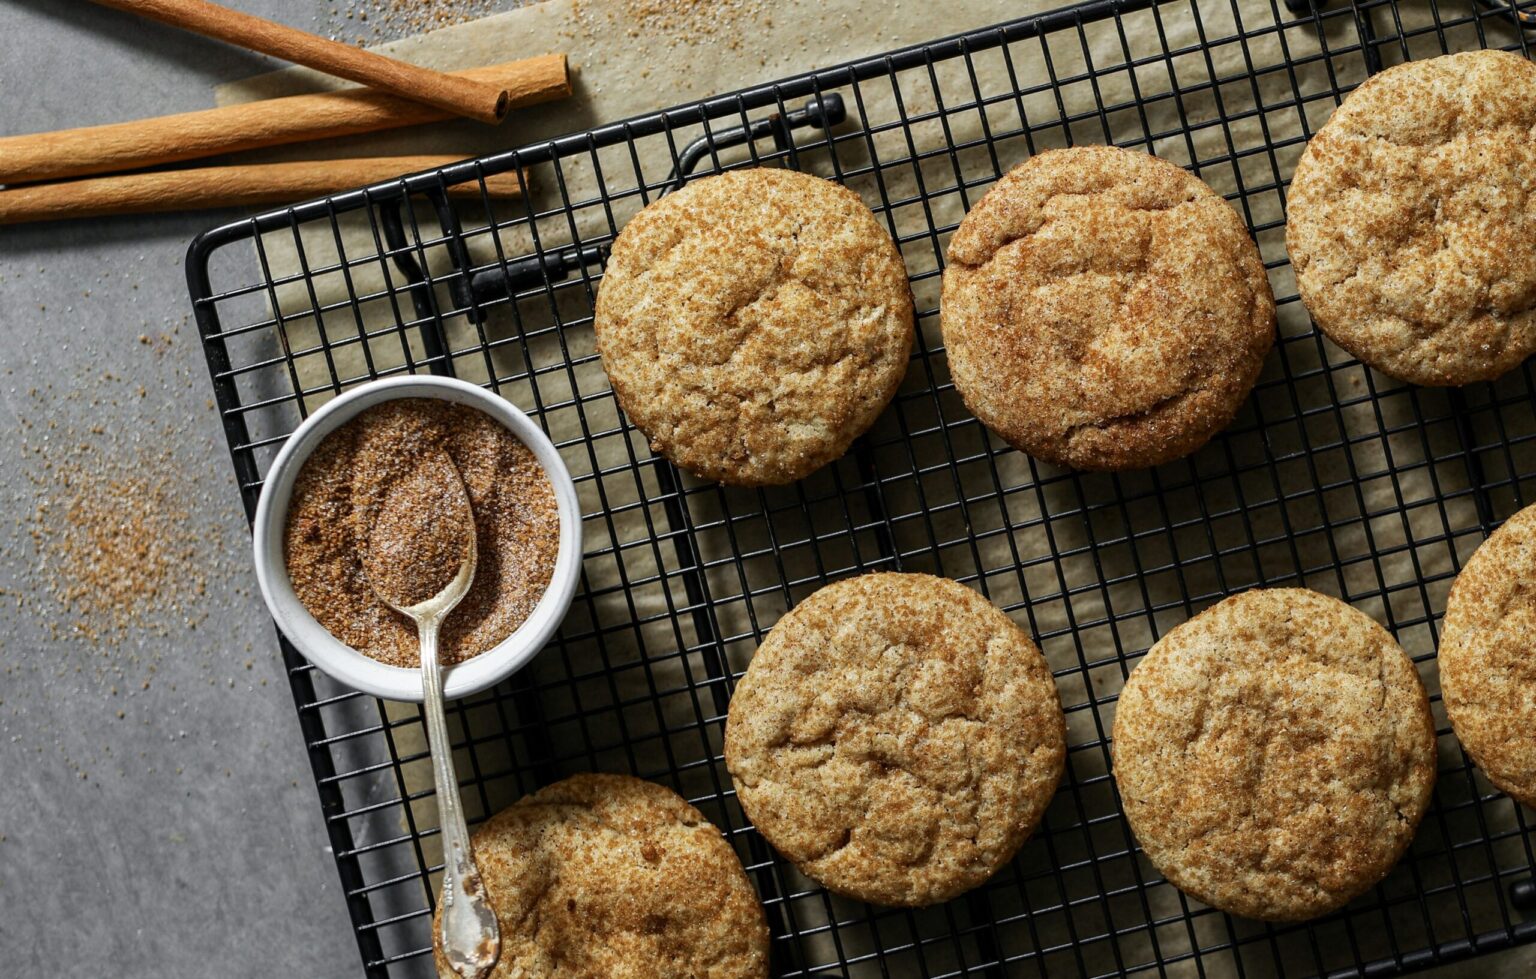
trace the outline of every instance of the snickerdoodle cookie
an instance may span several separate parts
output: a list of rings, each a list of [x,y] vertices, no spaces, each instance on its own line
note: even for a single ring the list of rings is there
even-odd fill
[[[1435,780],[1435,736],[1425,693],[1413,663],[1385,629],[1364,614],[1337,600],[1306,589],[1280,588],[1239,593],[1169,631],[1133,670],[1119,699],[1114,724],[1114,773],[1128,821],[1146,855],[1173,884],[1202,902],[1244,917],[1278,921],[1307,919],[1338,908],[1382,879],[1406,849],[1428,804]]]
[[[1289,195],[1287,243],[1302,299],[1318,327],[1337,344],[1367,364],[1401,380],[1424,385],[1457,385],[1496,378],[1536,351],[1536,65],[1516,54],[1479,50],[1401,64],[1374,76],[1349,95],[1310,141],[1297,166]]]
[[[1223,199],[1196,177],[1155,156],[1103,146],[1041,152],[1006,175],[966,215],[950,244],[943,282],[942,331],[954,382],[971,412],[1011,445],[1042,460],[1088,470],[1121,470],[1152,466],[1188,455],[1227,425],[1251,390],[1275,335],[1274,302],[1262,262],[1243,222]]]
[[[1458,739],[1494,785],[1525,805],[1536,807],[1536,507],[1527,507],[1514,515],[1476,550],[1452,586],[1442,630],[1438,659],[1443,700]]]
[[[889,403],[904,376],[913,340],[913,308],[903,261],[893,241],[856,193],[818,177],[781,169],[748,169],[700,179],[644,208],[618,235],[599,291],[594,323],[598,351],[622,408],[658,452],[697,475],[727,484],[750,486],[791,483],[841,456]]]
[[[476,858],[500,928],[501,951],[491,979],[749,979],[768,976],[768,933],[762,909],[734,851],[712,824],[669,788],[627,776],[583,773],[544,788],[495,815],[472,835]],[[439,971],[450,974],[439,950]]]
[[[946,900],[984,881],[1010,859],[1040,820],[1064,770],[1065,725],[1053,678],[1042,655],[1024,631],[982,596],[953,581],[920,574],[881,573],[844,580],[817,591],[780,620],[757,651],[730,704],[724,752],[740,801],[756,827],[786,858],[832,891],[878,904],[916,906]]]

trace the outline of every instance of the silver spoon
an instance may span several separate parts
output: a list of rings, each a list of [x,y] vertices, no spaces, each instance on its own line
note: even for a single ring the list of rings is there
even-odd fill
[[[454,973],[463,979],[484,979],[499,957],[499,928],[476,865],[463,812],[444,712],[442,673],[437,651],[439,626],[469,591],[477,566],[476,535],[469,498],[457,467],[446,453],[438,453],[390,490],[376,516],[363,565],[376,597],[416,622],[419,636],[424,702],[439,812],[445,863],[440,900],[442,952]]]

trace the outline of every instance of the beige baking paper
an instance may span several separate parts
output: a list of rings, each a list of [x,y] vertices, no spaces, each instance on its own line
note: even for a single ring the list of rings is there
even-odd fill
[[[1374,400],[1366,372],[1356,366],[1294,386],[1301,409],[1343,405],[1267,431],[1281,486],[1261,467],[1194,493],[1192,475],[1227,469],[1216,448],[1156,472],[1068,479],[1012,450],[997,457],[1002,498],[959,507],[948,475],[893,480],[883,487],[887,512],[901,517],[894,534],[905,568],[976,579],[997,603],[1028,603],[1015,616],[1043,641],[1068,708],[1112,695],[1123,679],[1114,648],[1140,649],[1190,613],[1180,595],[1236,591],[1303,567],[1307,584],[1337,596],[1389,589],[1448,572],[1479,543],[1465,467],[1436,464],[1435,447],[1412,426],[1417,405],[1443,416],[1444,392],[1402,390]],[[993,177],[1046,146],[1155,138],[1139,145],[1189,167],[1227,196],[1243,190],[1250,224],[1278,224],[1283,215],[1268,153],[1246,153],[1270,141],[1287,178],[1304,142],[1332,110],[1332,85],[1353,86],[1366,76],[1360,55],[1317,56],[1356,42],[1349,18],[1331,18],[1321,39],[1312,21],[1211,48],[1201,42],[1276,24],[1278,2],[1202,0],[1125,15],[1123,34],[1109,22],[1022,42],[974,55],[974,78],[957,59],[860,85],[856,93],[872,129],[915,118],[909,132],[895,127],[803,155],[798,165],[824,175],[890,163],[848,182],[872,204],[904,202],[886,212],[914,276],[939,267],[930,228],[952,228]],[[539,369],[538,403],[527,380],[500,387],[521,408],[580,398],[584,404],[543,413],[556,441],[608,433],[565,450],[574,476],[607,473],[580,483],[586,512],[614,511],[613,534],[601,518],[587,521],[587,566],[587,590],[603,592],[579,625],[605,638],[548,651],[531,668],[560,717],[598,708],[636,718],[627,729],[580,735],[612,747],[594,754],[594,766],[660,772],[719,753],[716,727],[693,743],[657,731],[693,727],[697,711],[711,714],[701,656],[674,652],[697,644],[674,545],[652,537],[665,523],[656,482],[643,438],[625,434],[595,359],[568,373],[546,369],[593,352],[589,326],[549,331],[550,313],[524,308],[523,332],[499,312],[485,326],[497,376]],[[498,130],[461,122],[355,139],[324,148],[337,155],[482,154],[1045,10],[1040,2],[791,0],[744,8],[730,26],[662,38],[628,17],[626,4],[548,2],[379,48],[433,68],[456,69],[560,50],[570,53],[577,85],[573,100],[521,111]],[[828,573],[866,564],[876,549],[872,531],[838,534],[844,469],[832,466],[795,487],[757,491],[706,489],[689,497],[713,618],[733,670],[745,669],[759,632]],[[392,328],[398,313],[387,299],[313,316],[353,294],[374,295],[401,278],[376,261],[280,285],[275,294],[310,409],[331,396],[332,378],[354,379],[404,362],[398,339],[359,344],[311,354],[322,327],[329,340]],[[976,425],[938,429],[969,417],[956,396],[901,398],[875,428],[877,475],[901,474],[998,447]],[[367,222],[346,218],[303,230],[303,261],[291,233],[269,234],[261,242],[274,279],[380,253]],[[1263,384],[1319,367],[1315,344],[1283,342],[1309,330],[1303,309],[1293,302],[1281,310],[1280,343],[1241,422],[1295,415],[1290,388]],[[671,167],[669,144],[655,137],[638,143],[639,174],[623,148],[599,154],[608,192],[630,192],[643,177],[651,197]],[[326,78],[295,69],[223,86],[219,104],[324,89]],[[536,224],[543,247],[607,236],[609,211],[595,205]],[[530,254],[534,242],[525,225],[471,238],[477,262]],[[1391,591],[1393,622],[1442,612],[1448,581],[1436,582],[1426,608],[1416,587]],[[1073,743],[1096,740],[1112,726],[1113,705],[1068,713]],[[559,174],[572,201],[598,194],[591,159],[566,160]],[[857,911],[819,896],[795,905],[802,931]],[[904,392],[923,392],[948,380],[941,353],[914,362]],[[889,922],[886,943],[944,928],[941,909]],[[677,778],[694,797],[711,793],[726,779],[720,767],[700,763]],[[530,175],[538,208],[558,207],[561,188],[546,165]],[[996,491],[984,462],[959,467],[967,496]],[[1078,782],[1107,772],[1104,751],[1072,753]],[[466,712],[471,731],[499,732],[506,722],[493,705]],[[937,118],[936,109],[1012,92],[1015,85],[1032,94]],[[1167,522],[1181,529],[1131,546],[1096,546]],[[1178,914],[1180,897],[1166,885],[1150,891],[1152,915]],[[1033,923],[1042,944],[1070,940],[1060,914]],[[458,316],[447,324],[453,349],[476,343],[477,327]],[[984,145],[982,135],[1019,129],[1021,117],[1032,127],[1069,118],[1069,123]],[[480,768],[508,768],[500,739],[475,750]],[[1427,625],[1398,634],[1414,655],[1434,647]],[[1282,228],[1258,235],[1266,261],[1284,258]],[[1209,557],[1249,536],[1267,543],[1253,556]],[[937,307],[937,275],[914,286],[919,311]],[[406,765],[407,792],[431,787],[425,760]],[[807,960],[835,962],[830,936],[809,941]],[[456,358],[461,377],[488,380],[485,359]],[[643,202],[633,193],[614,203],[611,218],[620,226]],[[1109,888],[1133,882],[1125,859],[1103,870]],[[1301,447],[1344,437],[1349,446],[1302,459]],[[939,349],[936,315],[921,320],[921,347]],[[504,779],[485,799],[494,811],[518,794]],[[567,321],[591,314],[584,291],[560,310]],[[1188,936],[1163,929],[1164,956],[1188,949]],[[1103,943],[1084,952],[1095,971],[1115,965]],[[1231,510],[1206,533],[1204,505],[1215,499]],[[1271,273],[1277,295],[1295,295],[1288,266]],[[435,824],[431,799],[411,807],[416,827]],[[1127,955],[1151,955],[1146,933],[1120,943]],[[1235,446],[1233,463],[1252,466],[1265,448]],[[419,726],[403,729],[400,754],[420,751]],[[1403,5],[1407,26],[1428,22],[1428,6]],[[1119,496],[1132,502],[1085,517],[1082,509]],[[441,247],[424,250],[434,272],[451,268]],[[1048,857],[1033,843],[1020,858],[1030,868]],[[1358,605],[1383,622],[1389,611],[1375,598]],[[267,153],[275,159],[314,155],[312,146]],[[1442,786],[1442,800],[1462,801],[1469,786]],[[1451,36],[1453,49],[1477,46],[1467,29]],[[1073,822],[1072,802],[1061,799],[1052,817]],[[741,826],[735,805],[710,817]],[[488,223],[471,209],[460,216],[470,230]],[[1309,99],[1300,109],[1289,103],[1292,83]],[[1102,849],[1124,851],[1127,840],[1110,834]],[[1300,68],[1247,75],[1290,59]],[[434,233],[434,217],[418,210],[423,235]],[[1324,520],[1354,522],[1332,533],[1317,529]],[[1433,36],[1414,41],[1414,55],[1428,54]],[[901,424],[929,434],[901,441]],[[969,145],[951,160],[944,145]],[[721,163],[749,158],[735,149]]]

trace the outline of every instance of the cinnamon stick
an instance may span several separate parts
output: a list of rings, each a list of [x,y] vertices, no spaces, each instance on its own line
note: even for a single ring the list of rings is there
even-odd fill
[[[328,93],[292,96],[129,122],[0,138],[0,183],[13,184],[143,168],[173,162],[290,143],[328,139],[436,121],[451,116],[443,110],[363,87]],[[570,96],[572,89],[566,55],[552,54],[458,72],[454,75],[491,84],[508,92],[511,106],[516,108]]]
[[[0,224],[110,215],[289,203],[344,191],[461,161],[452,156],[408,156],[295,162],[173,170],[34,185],[0,191]],[[517,198],[523,185],[518,172],[512,171],[485,177],[486,193],[494,199]],[[448,188],[451,195],[479,197],[480,182],[472,181]]]
[[[203,0],[93,0],[101,5],[134,13],[144,17],[299,64],[460,115],[489,123],[499,122],[508,111],[508,93],[489,84],[453,76],[403,62]]]

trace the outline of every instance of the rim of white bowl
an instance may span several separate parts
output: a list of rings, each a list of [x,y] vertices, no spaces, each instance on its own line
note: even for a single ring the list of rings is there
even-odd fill
[[[393,399],[420,397],[447,400],[479,409],[505,427],[531,450],[551,481],[558,506],[559,544],[552,580],[527,620],[498,645],[460,664],[444,667],[444,697],[456,700],[491,687],[530,662],[559,627],[573,599],[582,564],[582,526],[580,509],[572,477],[553,443],[527,415],[501,396],[463,380],[434,376],[412,375],[373,381],[339,395],[314,412],[291,435],[275,459],[260,493],[253,529],[256,572],[262,596],[279,630],[313,665],[343,684],[385,699],[419,703],[422,699],[420,669],[391,666],[366,656],[332,636],[299,600],[291,585],[284,558],[283,537],[293,485],[302,465],[326,436],[368,408]]]

